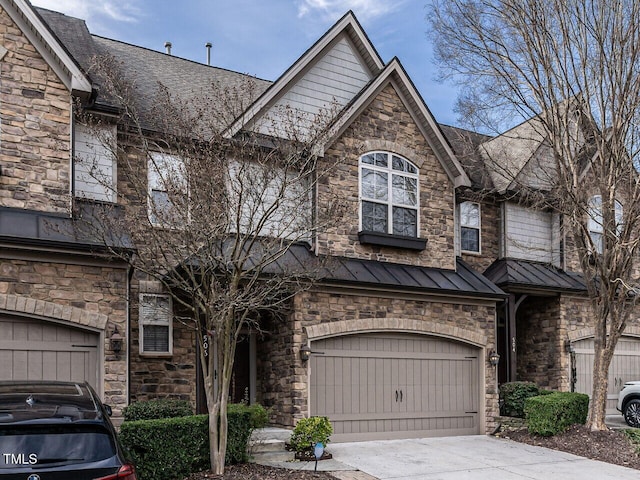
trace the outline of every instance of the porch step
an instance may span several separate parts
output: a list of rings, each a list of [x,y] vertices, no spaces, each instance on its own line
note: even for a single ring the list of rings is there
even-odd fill
[[[273,466],[282,466],[278,464],[292,462],[295,460],[295,456],[294,452],[290,452],[282,450],[284,451],[272,452],[254,453],[251,457],[251,462],[262,465]]]
[[[285,451],[285,444],[284,440],[272,439],[274,440],[262,440],[250,443],[250,451],[252,454],[261,453],[276,452],[280,452]]]
[[[249,452],[252,462],[260,464],[273,466],[279,463],[294,461],[294,452],[287,451],[285,447],[285,442],[288,442],[291,436],[291,431],[286,429],[271,427],[260,429],[254,431],[249,442]]]

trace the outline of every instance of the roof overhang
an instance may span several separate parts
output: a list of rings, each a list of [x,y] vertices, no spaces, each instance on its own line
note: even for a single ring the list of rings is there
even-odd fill
[[[0,0],[0,5],[7,13],[60,79],[71,93],[82,98],[88,98],[92,92],[92,83],[46,24],[26,0]]]

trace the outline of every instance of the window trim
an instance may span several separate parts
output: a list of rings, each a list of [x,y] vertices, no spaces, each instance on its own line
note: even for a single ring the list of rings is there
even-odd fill
[[[593,211],[600,218],[600,222],[602,222],[602,196],[598,194],[590,197],[587,212],[588,216],[587,223],[587,228],[590,239],[595,248],[595,253],[602,254],[603,252],[604,226],[596,220],[592,214]],[[615,202],[615,210],[617,235],[619,235],[619,230],[622,225],[624,211],[624,207],[622,203],[616,199]],[[600,235],[600,242],[596,243],[593,238],[593,234],[597,234]]]
[[[138,341],[139,345],[139,354],[142,356],[165,357],[173,355],[173,304],[171,296],[168,294],[154,293],[139,293],[138,322],[139,337]],[[144,349],[144,331],[145,325],[159,325],[163,326],[168,324],[168,351],[148,351]],[[144,297],[162,297],[168,299],[168,317],[166,321],[155,318],[151,320],[145,320],[142,314],[143,306],[145,303]]]
[[[361,243],[405,248],[424,249],[426,245],[426,240],[420,237],[421,226],[420,211],[420,171],[417,165],[401,155],[389,151],[375,150],[364,153],[359,157],[358,166],[358,212],[359,218],[358,233]],[[363,198],[363,171],[365,169],[387,173],[387,185],[388,201],[382,202]],[[379,232],[363,230],[363,201],[385,205],[387,209],[387,232]],[[415,207],[393,202],[393,175],[401,176],[405,178],[413,178],[416,182],[416,203]],[[404,236],[393,233],[393,207],[411,209],[416,211],[416,236]],[[387,156],[387,167],[384,167],[363,163],[364,156],[382,154]],[[393,170],[393,160],[394,156],[406,162],[415,169],[416,173]]]
[[[458,203],[459,232],[460,238],[460,251],[463,253],[475,255],[482,255],[482,211],[480,203],[467,200]],[[463,224],[462,219],[462,208],[463,204],[477,205],[478,211],[478,226],[472,226]],[[473,229],[478,231],[478,250],[468,250],[463,248],[462,229],[464,228]]]

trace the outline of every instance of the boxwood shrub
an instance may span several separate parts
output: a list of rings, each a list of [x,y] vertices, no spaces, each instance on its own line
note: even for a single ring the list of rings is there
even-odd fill
[[[193,415],[193,410],[189,402],[185,400],[169,399],[154,399],[156,400],[142,401],[132,403],[123,410],[124,421],[148,420],[157,419],[179,417]]]
[[[500,401],[500,411],[501,415],[513,417],[524,418],[524,404],[526,399],[532,397],[540,395],[540,390],[536,384],[531,382],[510,382],[500,385],[499,389]]]
[[[325,448],[329,442],[329,438],[333,432],[332,425],[327,417],[314,416],[307,418],[303,418],[298,421],[294,429],[290,439],[290,446],[297,452],[303,452],[307,450],[313,449],[316,443],[322,443]]]
[[[123,423],[120,428],[120,438],[124,448],[129,452],[136,466],[139,480],[166,480],[181,479],[197,471],[206,470],[210,468],[208,422],[208,414],[160,419],[128,421]],[[247,448],[252,429],[264,426],[269,418],[264,416],[265,409],[260,406],[248,406],[241,404],[234,404],[228,406],[228,440],[226,456],[226,464],[243,462],[247,460]]]
[[[524,409],[527,425],[529,432],[535,434],[543,436],[552,436],[562,432],[567,429],[570,425],[577,424],[585,424],[588,411],[589,399],[588,395],[574,392],[554,392],[549,394],[533,397],[526,399]]]

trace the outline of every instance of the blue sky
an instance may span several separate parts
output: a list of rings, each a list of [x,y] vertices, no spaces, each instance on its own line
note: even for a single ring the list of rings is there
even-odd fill
[[[434,80],[437,72],[432,60],[431,47],[427,37],[426,0],[141,0],[32,0],[33,4],[85,19],[92,33],[157,50],[164,51],[165,40],[172,43],[172,54],[200,62],[206,62],[205,42],[213,42],[212,65],[274,81],[348,10],[353,10],[385,63],[397,55],[438,122],[457,125],[453,108],[457,90],[451,85],[440,84]]]

